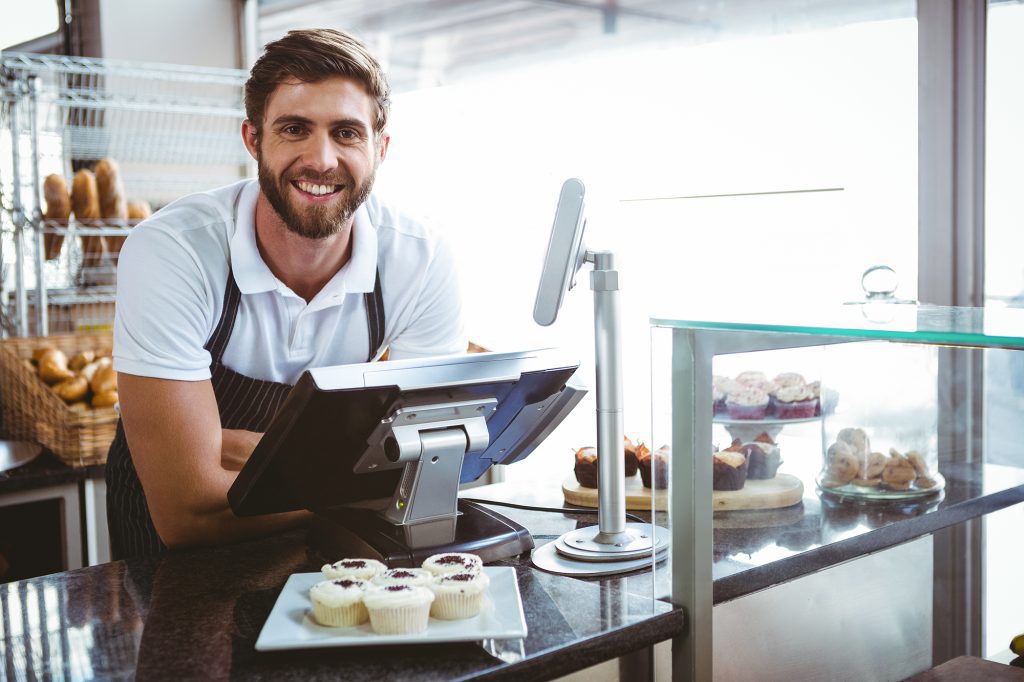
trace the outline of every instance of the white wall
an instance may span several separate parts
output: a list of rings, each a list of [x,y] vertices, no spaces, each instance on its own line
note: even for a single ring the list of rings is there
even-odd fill
[[[178,0],[156,2],[152,0],[100,0],[100,20],[103,57],[111,59],[231,68],[240,68],[239,23],[239,3],[234,0]]]

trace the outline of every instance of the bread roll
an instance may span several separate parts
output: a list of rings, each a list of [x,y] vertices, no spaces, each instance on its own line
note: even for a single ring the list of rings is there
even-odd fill
[[[39,358],[38,365],[38,370],[40,378],[46,383],[52,385],[73,377],[75,373],[67,368],[67,358],[65,354],[58,349],[53,348],[48,350]]]
[[[89,390],[89,382],[82,376],[77,374],[54,385],[53,389],[57,394],[61,398],[68,404],[80,401],[85,397]]]
[[[112,390],[99,393],[94,395],[91,402],[93,408],[113,407],[118,403],[119,399],[118,390]]]
[[[144,200],[136,200],[127,203],[128,219],[131,221],[140,221],[150,217],[152,214],[152,209],[149,203]]]
[[[95,360],[95,352],[90,350],[80,352],[74,355],[68,362],[68,368],[74,371],[80,371],[87,365]]]
[[[45,178],[43,186],[44,199],[46,203],[45,220],[54,222],[61,227],[67,226],[71,211],[71,204],[69,192],[64,177],[52,173]],[[64,234],[44,233],[45,260],[50,260],[55,258],[59,255],[64,238]]]
[[[109,366],[112,362],[111,358],[107,357],[99,358],[85,365],[80,371],[91,383],[93,376],[98,369],[105,366]]]
[[[77,221],[84,227],[95,227],[100,217],[100,204],[96,178],[92,172],[87,169],[77,171],[73,179],[71,195],[72,210]],[[103,236],[82,236],[83,265],[96,265],[102,257],[105,248]]]
[[[51,345],[45,345],[35,348],[33,351],[32,358],[32,362],[38,364],[38,361],[46,354],[50,351],[55,350],[55,347]]]
[[[117,390],[117,377],[116,373],[111,365],[105,365],[98,368],[94,373],[90,382],[90,385],[95,395]]]

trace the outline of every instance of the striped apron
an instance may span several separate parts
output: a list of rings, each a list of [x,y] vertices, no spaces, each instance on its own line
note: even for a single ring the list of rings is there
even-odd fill
[[[221,361],[234,325],[241,295],[233,276],[229,271],[222,314],[214,332],[204,347],[211,355],[211,382],[215,393],[222,428],[265,432],[292,387],[286,384],[247,377],[226,367]],[[105,473],[107,489],[107,510],[112,558],[117,559],[154,554],[165,550],[152,522],[144,492],[133,463],[121,420],[108,454]],[[384,312],[379,270],[373,291],[364,295],[369,333],[369,362],[375,357],[384,340]]]

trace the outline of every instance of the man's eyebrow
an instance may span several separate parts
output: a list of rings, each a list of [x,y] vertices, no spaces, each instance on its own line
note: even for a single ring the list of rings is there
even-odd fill
[[[310,126],[314,125],[314,121],[308,118],[297,115],[282,115],[275,119],[272,125],[276,127],[284,125],[295,124]],[[330,125],[331,128],[347,127],[356,128],[365,132],[368,128],[367,124],[360,119],[352,118],[333,120]]]

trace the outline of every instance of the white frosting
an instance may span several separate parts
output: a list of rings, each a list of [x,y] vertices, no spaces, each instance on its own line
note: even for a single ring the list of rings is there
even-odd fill
[[[489,587],[489,577],[483,572],[475,573],[453,573],[436,577],[430,586],[434,593],[440,596],[445,594],[458,593],[473,595],[483,593]]]
[[[749,384],[763,382],[767,381],[767,377],[764,372],[758,371],[745,371],[736,376],[735,381],[741,384]]]
[[[776,399],[780,402],[789,403],[801,401],[812,400],[815,396],[811,389],[806,386],[802,385],[792,385],[780,388],[776,394]]]
[[[454,573],[473,572],[479,572],[482,567],[483,563],[479,556],[467,553],[455,553],[449,552],[430,556],[423,563],[423,568],[435,576]]]
[[[432,580],[433,576],[429,571],[419,568],[397,568],[390,569],[372,579],[373,585],[378,586],[401,585],[424,586],[429,584]]]
[[[386,566],[381,562],[371,559],[354,559],[346,558],[333,563],[322,566],[321,571],[328,579],[338,579],[350,577],[365,580],[369,580],[387,570]]]
[[[371,586],[363,596],[364,603],[368,609],[402,608],[407,607],[416,607],[430,604],[435,598],[433,592],[425,586],[405,585]]]
[[[758,388],[752,387],[747,387],[741,390],[731,393],[727,396],[727,401],[737,405],[755,406],[767,404],[768,400],[768,396],[766,392]]]
[[[773,380],[774,383],[781,388],[792,386],[801,386],[806,384],[805,378],[800,374],[795,372],[784,372],[776,376]]]
[[[349,606],[358,602],[363,598],[365,588],[369,585],[366,581],[350,578],[339,580],[328,580],[319,582],[310,589],[310,599],[331,608]]]

